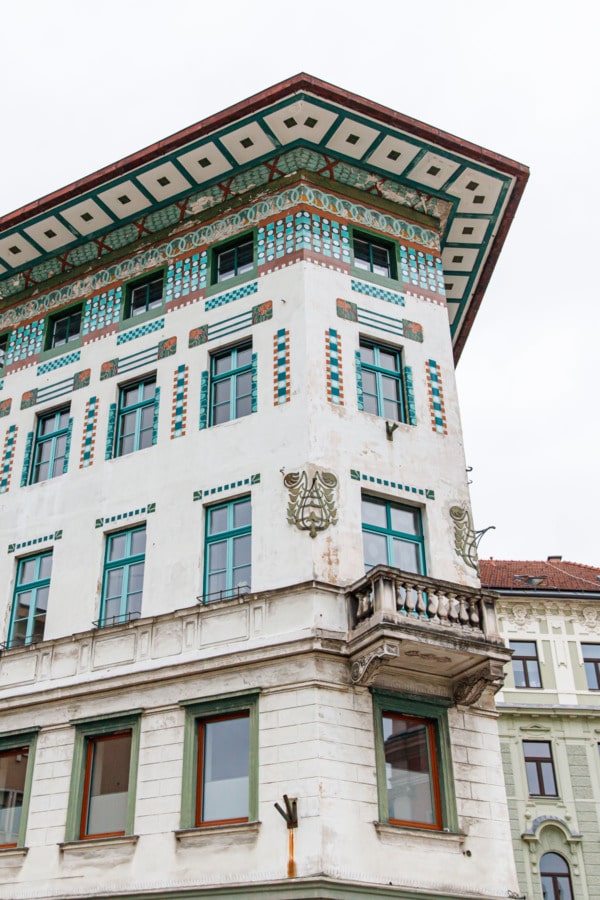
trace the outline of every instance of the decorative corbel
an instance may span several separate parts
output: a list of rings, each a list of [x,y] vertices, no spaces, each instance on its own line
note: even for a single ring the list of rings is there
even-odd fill
[[[387,660],[399,658],[400,652],[400,644],[386,642],[370,653],[360,656],[352,663],[351,672],[351,680],[354,685],[371,685],[380,668]]]
[[[465,507],[455,505],[450,508],[449,514],[454,524],[455,542],[455,548],[456,554],[479,575],[478,548],[479,543],[486,532],[495,528],[493,525],[478,531],[474,531],[470,511]]]
[[[464,705],[469,706],[477,703],[486,689],[491,687],[495,693],[502,687],[504,680],[504,673],[502,664],[491,660],[484,668],[480,669],[472,675],[460,680],[454,687],[454,701],[456,705]]]

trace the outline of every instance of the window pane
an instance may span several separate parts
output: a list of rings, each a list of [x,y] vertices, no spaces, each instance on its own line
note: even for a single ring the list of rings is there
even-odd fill
[[[209,571],[212,572],[225,569],[227,561],[227,541],[220,541],[215,543],[210,544],[208,548],[209,552]]]
[[[213,357],[213,373],[217,375],[223,374],[230,371],[232,367],[232,355],[230,351],[228,353],[218,356]]]
[[[215,383],[213,393],[214,402],[217,404],[225,403],[229,403],[231,392],[231,386],[232,379],[227,379]]]
[[[226,571],[219,571],[221,572],[216,572],[209,575],[207,585],[207,593],[212,601],[220,600],[220,594],[224,599],[226,591]]]
[[[30,583],[38,579],[36,571],[37,567],[37,558],[26,559],[21,561],[20,570],[20,576],[17,582],[21,585]]]
[[[381,563],[386,565],[390,564],[387,557],[387,541],[385,536],[371,533],[363,531],[363,544],[365,563],[367,569]]]
[[[371,364],[375,364],[374,348],[370,346],[366,346],[361,344],[360,349],[360,356],[363,363]]]
[[[384,348],[380,348],[379,355],[379,367],[392,371],[398,371],[398,357],[397,353],[389,351]]]
[[[385,529],[387,525],[386,512],[386,506],[385,502],[379,502],[372,499],[363,498],[362,503],[362,520],[364,524],[371,525]]]
[[[582,644],[583,657],[586,659],[595,660],[600,660],[600,644]]]
[[[391,527],[393,531],[407,534],[416,535],[420,534],[420,520],[419,512],[405,507],[399,507],[390,505],[391,515]]]
[[[145,553],[146,543],[146,528],[131,532],[131,557]]]
[[[251,365],[252,359],[252,349],[251,346],[249,346],[237,350],[237,358],[236,367],[240,368]]]
[[[107,571],[106,579],[106,598],[107,600],[115,598],[121,598],[122,593],[124,569],[121,567]]]
[[[109,537],[109,546],[108,559],[111,561],[124,558],[126,554],[127,546],[127,533],[119,533]]]
[[[245,501],[234,504],[233,513],[234,518],[233,523],[233,528],[239,528],[251,525],[251,504],[250,500],[245,500]]]
[[[0,753],[0,845],[5,845],[17,844],[20,827],[28,757],[28,748],[20,748]]]
[[[49,579],[51,574],[52,568],[52,562],[53,558],[51,553],[40,558],[39,573],[39,580]]]
[[[528,741],[524,743],[525,750],[528,758],[551,759],[551,753],[550,744],[547,742],[542,742]]]
[[[516,687],[526,687],[527,685],[525,674],[524,664],[521,660],[513,658],[512,664],[513,666],[513,674]]]
[[[204,723],[204,742],[202,766],[202,800],[201,821],[206,822],[248,818],[249,810],[249,719],[247,715],[242,717]]]
[[[428,824],[436,824],[435,805],[429,753],[429,737],[427,724],[420,720],[383,715],[383,724],[389,816],[391,820]]]
[[[88,764],[91,768],[88,803],[88,815],[85,830],[85,835],[98,835],[124,832],[126,823],[131,745],[131,732],[115,737],[96,739],[91,744]]]
[[[393,549],[393,560],[392,565],[405,571],[417,573],[421,572],[420,549],[418,545],[397,539],[393,539],[392,543]]]
[[[241,566],[247,566],[251,560],[251,536],[248,534],[233,539],[233,564],[234,568],[238,568]]]
[[[143,384],[141,388],[142,400],[153,400],[155,396],[156,392],[156,384],[154,380],[152,380]]]
[[[228,530],[228,511],[227,507],[219,507],[209,509],[209,534],[213,535]]]
[[[252,411],[251,402],[251,397],[249,395],[238,398],[236,402],[236,408],[235,417],[238,418],[244,417],[250,415]]]

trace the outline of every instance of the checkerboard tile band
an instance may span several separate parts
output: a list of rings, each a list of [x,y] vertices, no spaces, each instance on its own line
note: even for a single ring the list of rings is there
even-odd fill
[[[87,402],[84,415],[84,424],[79,469],[93,465],[98,415],[98,406],[99,402],[97,397],[91,397]]]
[[[174,371],[171,429],[171,439],[184,436],[186,432],[187,415],[188,380],[189,368],[186,364],[182,364]]]
[[[37,375],[41,375],[78,361],[79,361],[81,354],[79,350],[78,350],[71,353],[60,356],[45,363],[40,364],[37,369]]]
[[[2,455],[2,462],[0,470],[0,493],[4,493],[8,491],[10,487],[18,429],[18,425],[12,424],[7,430],[5,437]]]
[[[274,405],[277,406],[289,402],[291,398],[290,377],[290,354],[289,331],[286,329],[279,329],[274,336],[273,341],[274,367]]]
[[[159,318],[146,323],[136,328],[132,328],[118,335],[116,343],[117,345],[121,345],[137,338],[145,336],[156,331],[164,328],[165,322],[164,318]]]
[[[327,393],[328,401],[336,405],[344,405],[342,358],[341,338],[338,332],[331,328],[325,331],[326,363],[326,373]]]
[[[447,422],[445,408],[441,368],[436,361],[429,359],[425,363],[428,398],[429,407],[432,429],[436,433],[444,435],[448,434]]]

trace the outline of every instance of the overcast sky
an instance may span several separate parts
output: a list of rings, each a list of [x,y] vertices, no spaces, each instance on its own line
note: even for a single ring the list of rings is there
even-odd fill
[[[600,144],[598,34],[600,16],[597,2],[540,0],[414,0],[278,3],[261,0],[168,0],[52,0],[5,1],[0,9],[2,112],[0,211],[2,215],[302,70],[530,166],[531,178],[457,370],[476,528],[496,525],[484,538],[479,551],[485,558],[544,559],[550,554],[600,567],[599,537],[600,481],[598,474],[600,434],[599,370],[600,300],[596,279]]]

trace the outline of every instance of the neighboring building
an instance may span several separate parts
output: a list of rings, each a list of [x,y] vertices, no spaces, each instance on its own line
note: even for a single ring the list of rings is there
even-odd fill
[[[113,897],[428,898],[505,897],[517,888],[493,699],[508,655],[497,629],[493,597],[479,589],[454,369],[524,187],[528,171],[516,163],[302,74],[0,220],[1,473],[0,619],[5,645],[0,661],[0,772],[3,794],[0,897]]]
[[[530,900],[596,900],[600,895],[600,568],[563,561],[558,555],[544,562],[487,560],[480,562],[482,584],[499,592],[497,611],[500,629],[513,654],[502,691],[497,696],[504,768],[520,887]]]

